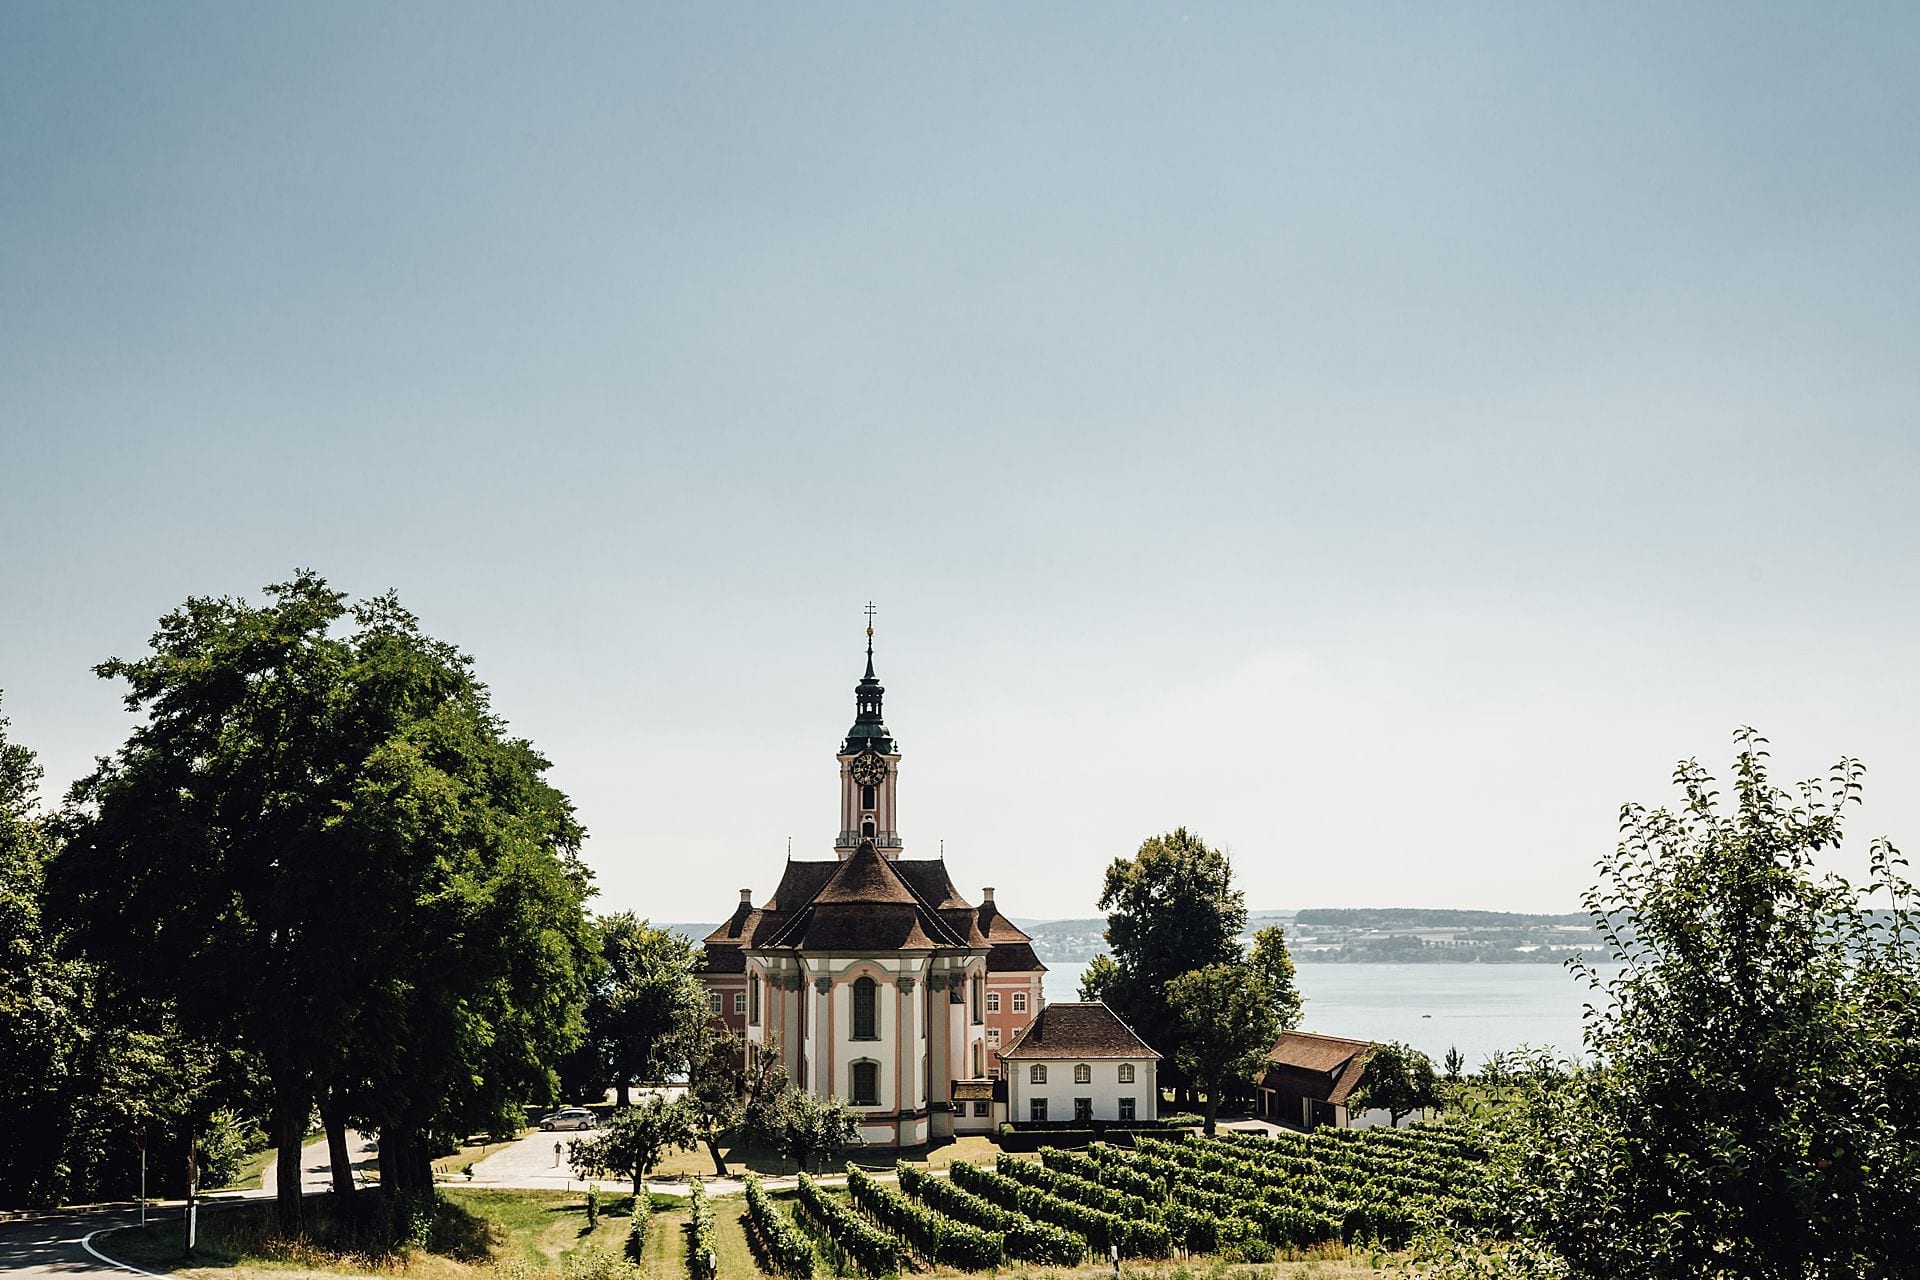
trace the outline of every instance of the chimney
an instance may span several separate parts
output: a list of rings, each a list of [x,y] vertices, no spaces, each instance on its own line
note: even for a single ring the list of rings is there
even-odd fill
[[[983,904],[990,904],[994,902],[995,889],[990,886],[983,888]]]
[[[750,888],[742,888],[740,891],[740,901],[742,905],[751,906],[751,892]]]

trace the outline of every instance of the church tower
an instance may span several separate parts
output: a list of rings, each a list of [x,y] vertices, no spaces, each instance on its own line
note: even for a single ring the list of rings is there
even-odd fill
[[[839,751],[841,806],[841,823],[834,850],[841,861],[850,857],[865,840],[887,859],[899,859],[902,846],[897,827],[896,787],[900,754],[884,722],[882,708],[884,689],[876,678],[873,661],[873,607],[867,605],[867,660],[864,674],[856,686],[856,717]]]

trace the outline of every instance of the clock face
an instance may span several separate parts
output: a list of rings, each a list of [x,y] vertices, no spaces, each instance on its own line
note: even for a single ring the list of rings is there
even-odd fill
[[[855,759],[851,766],[851,775],[856,782],[864,786],[878,785],[887,776],[887,767],[885,761],[874,752],[866,752]]]

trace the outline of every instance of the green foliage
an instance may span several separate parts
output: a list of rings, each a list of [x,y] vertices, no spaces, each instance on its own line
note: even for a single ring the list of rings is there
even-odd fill
[[[856,1166],[847,1166],[849,1200],[878,1223],[903,1239],[922,1260],[970,1271],[997,1269],[1007,1261],[1004,1235],[957,1220],[914,1201],[892,1187],[878,1181]]]
[[[266,604],[195,597],[162,619],[149,657],[101,663],[99,674],[127,682],[126,706],[143,717],[124,747],[74,788],[62,819],[66,839],[49,878],[83,948],[122,999],[169,999],[183,1034],[195,1042],[238,1046],[259,1056],[282,1156],[282,1226],[299,1229],[298,1150],[316,1095],[340,1099],[354,1122],[381,1131],[382,1184],[403,1197],[431,1195],[430,1134],[508,1128],[521,1099],[552,1096],[552,1063],[579,1038],[588,947],[582,908],[588,877],[576,854],[582,833],[566,800],[540,777],[548,765],[525,741],[508,738],[466,656],[427,636],[390,594],[349,609],[321,578],[306,572],[268,589]]]
[[[694,972],[700,954],[681,936],[622,911],[594,922],[600,962],[590,987],[586,1012],[587,1044],[597,1056],[600,1068],[619,1091],[619,1105],[627,1106],[630,1084],[648,1076],[664,1076],[685,1065],[677,1043],[685,1028],[708,1020],[703,990]]]
[[[1920,923],[1899,853],[1883,839],[1873,844],[1864,888],[1816,870],[1815,858],[1840,846],[1844,808],[1861,797],[1862,766],[1843,758],[1826,778],[1786,791],[1770,782],[1764,738],[1740,731],[1730,798],[1696,761],[1681,762],[1673,776],[1682,801],[1673,809],[1622,808],[1619,846],[1586,901],[1621,966],[1615,971],[1581,968],[1596,995],[1585,1034],[1592,1065],[1526,1063],[1514,1081],[1522,1096],[1504,1199],[1519,1238],[1553,1253],[1566,1276],[1642,1279],[1701,1275],[1787,1280],[1909,1274],[1920,1244],[1920,1051]]]
[[[712,1280],[717,1274],[718,1249],[717,1226],[711,1199],[707,1195],[701,1181],[696,1178],[689,1182],[690,1208],[686,1256],[688,1272],[692,1280]]]
[[[1028,1184],[1006,1172],[981,1169],[966,1162],[955,1161],[949,1173],[957,1185],[979,1197],[1037,1221],[1061,1227],[1085,1240],[1094,1251],[1102,1254],[1115,1245],[1123,1257],[1165,1257],[1171,1250],[1173,1240],[1157,1221],[1128,1218],[1056,1193],[1056,1188]],[[1059,1189],[1070,1189],[1065,1183]]]
[[[815,1254],[811,1245],[784,1210],[766,1194],[757,1173],[745,1173],[745,1192],[748,1209],[748,1224],[765,1258],[777,1272],[791,1280],[811,1280],[815,1272]]]
[[[646,1195],[644,1179],[668,1152],[690,1148],[696,1141],[693,1112],[683,1099],[668,1100],[655,1093],[633,1106],[615,1109],[602,1129],[572,1140],[567,1157],[574,1174],[581,1179],[616,1175],[631,1180],[636,1201]]]
[[[792,1158],[803,1171],[816,1159],[829,1158],[854,1142],[859,1126],[858,1116],[839,1098],[822,1099],[789,1084],[782,1073],[772,1086],[773,1092],[751,1108],[750,1115],[757,1135],[783,1154]]]
[[[1279,1030],[1288,1030],[1298,1026],[1304,1008],[1304,1000],[1298,989],[1294,964],[1281,926],[1274,925],[1255,931],[1248,955],[1248,967],[1266,995]]]
[[[624,1252],[629,1261],[637,1265],[643,1261],[646,1238],[651,1224],[652,1212],[651,1196],[643,1192],[635,1195],[632,1200],[633,1205],[630,1224],[624,1246]]]
[[[587,1191],[585,1201],[585,1213],[589,1232],[597,1225],[599,1214],[599,1195],[597,1186],[590,1185]]]
[[[1204,1130],[1212,1136],[1221,1095],[1228,1082],[1249,1080],[1279,1036],[1274,997],[1263,980],[1248,964],[1210,964],[1175,978],[1167,987],[1166,1002],[1175,1019],[1174,1060],[1189,1077],[1206,1090]]]
[[[1167,985],[1184,973],[1216,964],[1238,964],[1244,959],[1238,939],[1247,922],[1244,895],[1233,887],[1229,859],[1183,827],[1145,841],[1132,859],[1115,859],[1106,872],[1098,907],[1108,912],[1106,935],[1113,966],[1110,970],[1096,958],[1082,987],[1105,1001],[1152,1046],[1175,1044],[1176,1017],[1167,997]]]
[[[1401,1117],[1421,1109],[1440,1105],[1441,1100],[1436,1073],[1432,1061],[1426,1054],[1401,1042],[1389,1042],[1375,1047],[1367,1058],[1359,1085],[1350,1096],[1348,1106],[1353,1113],[1376,1108],[1388,1110],[1392,1124],[1397,1126]]]
[[[1049,1266],[1077,1266],[1087,1258],[1086,1239],[1063,1228],[1007,1210],[962,1188],[950,1179],[932,1178],[920,1169],[902,1162],[896,1165],[902,1191],[949,1218],[1001,1235],[1008,1258]]]
[[[890,1276],[899,1272],[903,1261],[902,1244],[891,1235],[869,1224],[846,1205],[826,1194],[813,1179],[804,1172],[798,1176],[798,1202],[801,1220],[841,1258],[850,1262],[868,1277]]]

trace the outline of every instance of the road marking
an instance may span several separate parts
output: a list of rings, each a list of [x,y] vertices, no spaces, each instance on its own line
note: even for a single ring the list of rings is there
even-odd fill
[[[109,1230],[116,1230],[120,1228],[102,1228],[89,1233],[81,1240],[84,1249],[95,1258],[109,1266],[143,1276],[154,1277],[158,1280],[169,1280],[160,1273],[151,1272],[114,1259],[95,1249],[92,1243],[93,1238]]]

